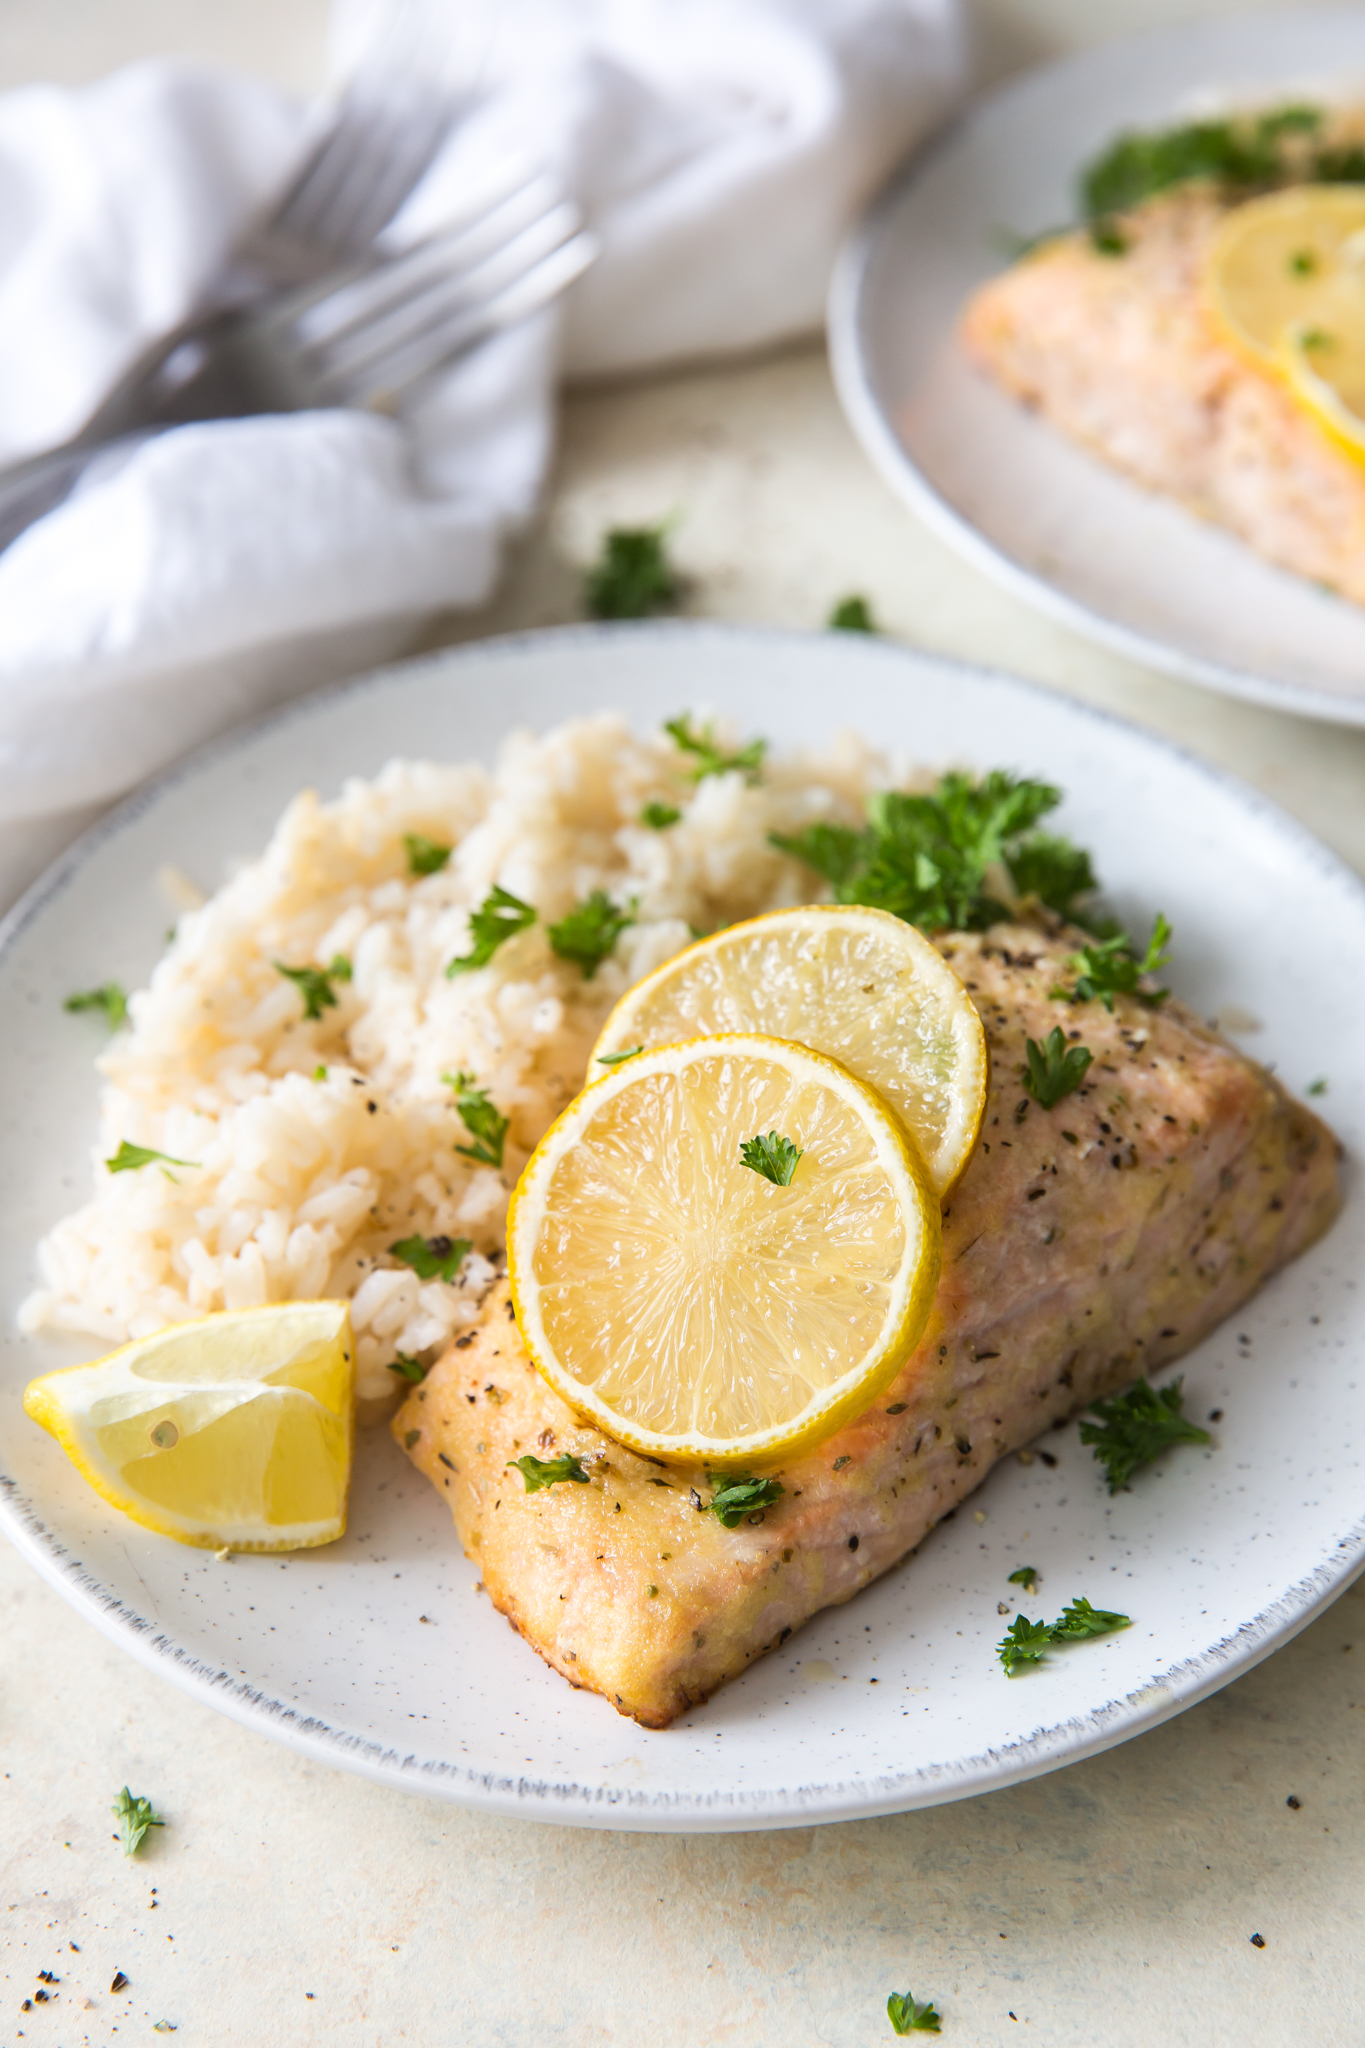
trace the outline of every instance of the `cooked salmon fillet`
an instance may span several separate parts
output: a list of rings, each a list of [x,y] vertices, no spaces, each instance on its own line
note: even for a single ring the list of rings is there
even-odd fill
[[[961,318],[961,337],[971,357],[1009,391],[1144,485],[1179,499],[1202,515],[1230,529],[1269,559],[1359,602],[1365,601],[1365,471],[1334,446],[1279,382],[1235,353],[1214,331],[1200,303],[1202,262],[1227,206],[1206,187],[1185,187],[1147,202],[1120,222],[1127,253],[1105,256],[1083,231],[1051,240],[975,293]]]
[[[491,1600],[551,1666],[649,1727],[663,1728],[828,1605],[846,1600],[907,1554],[1005,1456],[1057,1421],[1184,1353],[1329,1226],[1338,1205],[1335,1139],[1311,1112],[1174,1001],[1156,1009],[1120,995],[1112,1017],[1096,1002],[1065,1012],[1050,996],[1080,935],[1009,926],[940,941],[977,1003],[990,1040],[994,1078],[981,1143],[946,1212],[943,1274],[927,1335],[890,1389],[859,1419],[780,1470],[785,1493],[773,1508],[730,1531],[701,1508],[714,1491],[702,1471],[662,1467],[582,1425],[536,1373],[520,1341],[506,1285],[493,1291],[481,1324],[460,1338],[404,1403],[392,1426],[415,1463],[443,1493]],[[1026,1036],[1041,1040],[1061,1017],[1095,1053],[1084,1087],[1047,1112],[1021,1091]],[[528,1493],[510,1462],[526,1451],[544,1459],[574,1452],[591,1476]]]

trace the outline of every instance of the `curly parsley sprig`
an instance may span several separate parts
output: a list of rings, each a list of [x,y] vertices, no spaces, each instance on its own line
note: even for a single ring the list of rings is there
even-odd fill
[[[1130,1617],[1114,1612],[1096,1609],[1085,1597],[1078,1597],[1069,1602],[1056,1622],[1033,1621],[1022,1615],[1016,1616],[997,1648],[997,1653],[1007,1675],[1013,1677],[1026,1666],[1043,1662],[1049,1649],[1057,1645],[1103,1636],[1132,1626]]]
[[[1070,964],[1078,976],[1072,988],[1058,987],[1051,991],[1052,998],[1076,1003],[1098,999],[1111,1014],[1114,1009],[1114,997],[1119,994],[1131,994],[1150,1007],[1158,1006],[1170,993],[1166,988],[1144,989],[1140,983],[1167,963],[1172,929],[1164,915],[1158,913],[1145,953],[1140,957],[1135,953],[1131,939],[1121,931],[1106,939],[1094,941],[1071,958]]]
[[[125,1856],[130,1857],[137,1853],[150,1827],[164,1827],[165,1822],[155,1814],[150,1800],[144,1796],[134,1795],[126,1785],[118,1794],[111,1809],[119,1824],[119,1837]]]
[[[1091,1447],[1104,1472],[1111,1496],[1124,1488],[1135,1472],[1178,1443],[1210,1444],[1210,1433],[1183,1416],[1183,1378],[1178,1378],[1157,1390],[1143,1377],[1126,1393],[1109,1400],[1095,1400],[1088,1411],[1099,1420],[1083,1419],[1078,1427],[1081,1444]]]
[[[1082,1044],[1069,1045],[1061,1027],[1055,1027],[1041,1044],[1030,1037],[1026,1038],[1026,1065],[1022,1084],[1044,1109],[1050,1109],[1081,1085],[1094,1057],[1090,1049]]]

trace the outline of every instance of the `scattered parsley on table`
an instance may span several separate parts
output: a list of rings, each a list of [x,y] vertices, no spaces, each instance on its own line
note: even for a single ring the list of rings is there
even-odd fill
[[[613,951],[621,932],[636,922],[633,903],[623,910],[600,887],[579,903],[561,920],[547,929],[550,943],[557,956],[579,965],[586,980],[592,980],[599,966]]]
[[[1183,1415],[1183,1379],[1179,1378],[1156,1390],[1143,1377],[1126,1393],[1109,1400],[1094,1400],[1088,1412],[1099,1420],[1082,1419],[1079,1426],[1080,1443],[1093,1448],[1096,1459],[1104,1469],[1110,1495],[1122,1490],[1135,1472],[1178,1443],[1210,1444],[1210,1434]]]
[[[586,577],[585,596],[590,616],[600,619],[634,619],[673,607],[681,593],[681,583],[666,553],[666,523],[653,527],[609,529],[604,538],[601,555]]]
[[[797,1165],[804,1154],[790,1139],[772,1129],[766,1135],[758,1134],[742,1143],[740,1149],[743,1165],[779,1187],[791,1184]]]
[[[941,2033],[941,2017],[930,2001],[918,2002],[911,1992],[892,1993],[887,2000],[887,2012],[894,2034],[904,2036],[915,2031]]]
[[[880,632],[868,600],[860,594],[850,594],[835,604],[828,617],[827,624],[829,630],[861,633],[874,635]]]
[[[97,988],[72,994],[65,999],[63,1007],[67,1013],[76,1013],[98,1011],[103,1013],[111,1031],[118,1031],[127,1021],[128,1005],[126,993],[118,982],[110,981]]]
[[[150,1800],[143,1796],[134,1795],[126,1785],[118,1794],[110,1810],[119,1822],[119,1836],[125,1856],[130,1857],[136,1853],[150,1828],[165,1826],[164,1821],[155,1815]]]
[[[489,963],[501,945],[513,936],[536,922],[537,913],[535,909],[499,885],[495,885],[478,908],[469,913],[470,951],[451,960],[444,971],[448,977],[478,969]]]

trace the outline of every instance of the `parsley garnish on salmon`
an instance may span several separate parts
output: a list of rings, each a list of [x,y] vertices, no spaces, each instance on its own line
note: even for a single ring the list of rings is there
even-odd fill
[[[1093,1059],[1091,1051],[1081,1044],[1069,1046],[1060,1027],[1055,1027],[1041,1044],[1030,1036],[1026,1040],[1026,1066],[1022,1084],[1044,1109],[1050,1109],[1081,1085]]]
[[[552,1460],[541,1460],[530,1454],[526,1454],[511,1462],[507,1469],[517,1468],[522,1474],[527,1494],[560,1482],[571,1481],[582,1484],[589,1484],[589,1476],[576,1455],[566,1453]]]
[[[760,1515],[783,1496],[785,1489],[778,1480],[757,1478],[742,1473],[720,1476],[717,1490],[710,1502],[705,1504],[705,1511],[712,1512],[725,1528],[732,1530],[743,1520],[753,1515]]]

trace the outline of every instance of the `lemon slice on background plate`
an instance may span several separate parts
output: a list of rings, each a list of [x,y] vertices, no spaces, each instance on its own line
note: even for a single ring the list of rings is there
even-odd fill
[[[588,1071],[637,1044],[649,1048],[717,1032],[756,1032],[794,1041],[835,1058],[884,1097],[909,1129],[940,1198],[953,1186],[974,1150],[984,1113],[989,1074],[985,1034],[973,1003],[958,977],[918,929],[882,909],[823,905],[777,911],[732,926],[686,949],[627,992],[606,1020]]]
[[[1281,349],[1283,366],[1296,396],[1343,451],[1359,462],[1365,462],[1365,303],[1353,326],[1343,321],[1332,327],[1318,323],[1300,323],[1287,330]]]
[[[699,1038],[636,1055],[587,1087],[543,1138],[517,1185],[508,1219],[509,1273],[520,1332],[540,1373],[579,1415],[638,1452],[666,1460],[772,1464],[841,1427],[892,1380],[922,1333],[932,1305],[941,1259],[940,1203],[899,1120],[876,1092],[833,1059],[796,1044],[754,1033]],[[801,1152],[789,1184],[782,1185],[744,1163],[743,1147],[772,1133]]]
[[[115,1507],[149,1529],[199,1547],[276,1552],[324,1544],[344,1533],[353,1441],[354,1345],[345,1301],[286,1303],[176,1324],[90,1364],[57,1370],[31,1382],[24,1394],[25,1412],[52,1435],[90,1485]]]
[[[1230,209],[1217,231],[1204,262],[1205,298],[1222,333],[1263,368],[1281,368],[1285,331],[1295,326],[1328,332],[1365,330],[1365,187],[1357,185],[1303,185],[1267,195]]]

